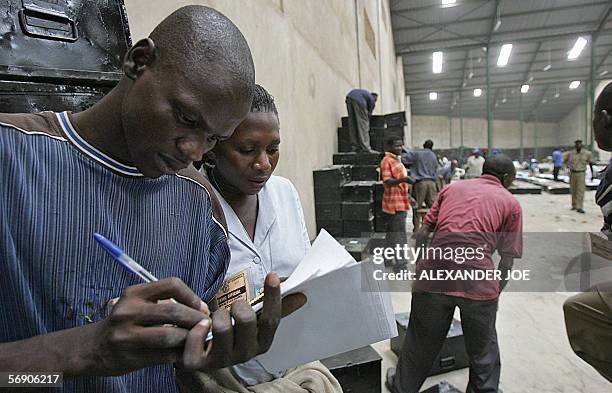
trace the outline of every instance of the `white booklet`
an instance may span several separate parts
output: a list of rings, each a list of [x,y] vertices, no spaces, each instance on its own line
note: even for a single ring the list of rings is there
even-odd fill
[[[278,372],[397,336],[397,330],[389,293],[383,283],[373,279],[371,274],[362,274],[362,269],[372,270],[354,260],[348,252],[326,230],[321,230],[307,255],[285,282],[281,286],[282,295],[300,292],[306,295],[307,303],[298,310],[281,320],[270,350],[256,358],[268,372]]]

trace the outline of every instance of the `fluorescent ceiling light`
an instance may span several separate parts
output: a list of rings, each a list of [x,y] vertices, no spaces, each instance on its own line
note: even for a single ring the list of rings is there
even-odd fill
[[[442,0],[441,2],[443,6],[452,6],[456,4],[456,0]]]
[[[506,103],[507,102],[507,98],[505,97],[503,98],[502,99],[502,103]]]
[[[547,103],[547,99],[544,99],[541,101],[542,103],[543,104]]]
[[[557,91],[554,95],[554,98],[559,98],[560,97],[560,93],[558,92]]]
[[[568,60],[573,60],[577,59],[587,43],[586,39],[582,37],[579,37],[574,44],[572,48],[568,53]]]
[[[470,72],[467,77],[468,79],[472,79],[474,75],[474,73],[472,72]]]
[[[545,72],[551,69],[552,67],[552,65],[550,64],[548,64],[541,70]]]
[[[570,89],[575,89],[579,87],[581,83],[580,81],[572,81],[569,86]]]
[[[600,72],[599,75],[602,76],[606,75],[608,72],[607,70],[604,70]]]
[[[437,100],[438,96],[437,92],[430,92],[429,95],[429,99],[433,101]]]
[[[521,87],[521,93],[526,94],[529,90],[530,86],[527,84],[523,84]]]
[[[511,44],[504,44],[501,48],[499,56],[497,62],[497,66],[499,67],[503,67],[507,65],[509,60],[513,45]]]
[[[478,88],[477,88],[473,90],[473,93],[474,97],[480,97],[482,94],[482,89]]]
[[[442,72],[443,54],[443,52],[439,51],[437,51],[433,53],[433,73],[437,74]]]

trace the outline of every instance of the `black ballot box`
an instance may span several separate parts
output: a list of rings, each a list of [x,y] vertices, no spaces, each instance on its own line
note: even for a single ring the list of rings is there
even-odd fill
[[[313,171],[313,178],[314,188],[315,204],[335,203],[339,204],[342,199],[342,186],[351,181],[351,165],[332,165],[327,167],[319,169]]]
[[[348,117],[346,116],[342,117],[341,116],[341,121],[342,127],[348,129],[349,126]]]
[[[344,233],[343,230],[343,220],[324,220],[316,219],[317,231],[318,234],[321,230],[321,229],[325,229],[331,235],[334,237],[342,237]]]
[[[131,38],[128,25],[127,16],[123,0],[92,1],[88,0],[5,0],[0,3],[0,12],[2,16],[2,50],[0,50],[0,79],[59,84],[75,84],[81,86],[114,86],[123,75],[122,68],[124,56],[131,44]]]
[[[343,235],[347,237],[359,237],[370,236],[374,231],[374,217],[372,216],[367,220],[343,220]]]
[[[342,202],[342,220],[353,220],[370,221],[373,217],[373,202]]]
[[[387,140],[391,138],[397,139],[396,138],[404,139],[404,130],[403,126],[401,127],[390,127],[385,129],[384,132],[384,140]]]
[[[338,153],[333,155],[333,165],[373,165],[378,166],[382,159],[382,155],[378,153],[360,152],[352,152],[348,153]]]
[[[379,178],[378,165],[353,165],[352,170],[352,177],[351,175],[352,180],[361,181],[359,180],[374,181],[378,181]]]
[[[384,115],[372,115],[370,118],[370,127],[380,128],[384,128],[386,124],[386,116]]]
[[[430,371],[429,376],[436,375],[463,368],[469,367],[469,359],[465,347],[465,343],[460,320],[453,319],[443,346]],[[399,356],[400,354],[409,321],[409,317],[410,313],[399,313],[395,315],[396,319],[396,323],[398,330],[398,336],[391,339],[391,348],[394,353]]]
[[[463,393],[462,391],[445,381],[443,381],[427,389],[420,392],[421,393]]]
[[[80,112],[90,107],[103,97],[110,89],[109,87],[97,86],[83,86],[43,83],[8,81],[0,81],[0,107],[2,112],[9,113],[37,112],[46,111],[62,111],[67,110],[75,112]]]
[[[337,129],[338,145],[338,152],[352,152],[350,140],[349,131],[347,127],[341,127]]]
[[[342,201],[349,202],[374,202],[374,181],[353,181],[345,184],[342,188]]]
[[[399,126],[401,127],[405,125],[406,125],[406,116],[405,111],[401,111],[403,112],[398,112],[387,114],[384,116],[386,125],[388,127],[395,127]]]
[[[319,169],[313,171],[313,180],[315,188],[336,187],[340,187],[351,181],[351,165],[331,165],[326,167]]]
[[[339,381],[344,393],[381,393],[381,375],[382,359],[378,353],[370,346],[364,347],[340,354],[321,360],[321,363],[328,368],[334,377]]]
[[[331,202],[329,203],[315,203],[315,216],[317,220],[342,220],[342,204],[339,202]]]
[[[336,239],[349,253],[357,262],[361,261],[365,259],[369,256],[369,252],[370,238],[366,237],[351,237],[349,238],[340,238]]]

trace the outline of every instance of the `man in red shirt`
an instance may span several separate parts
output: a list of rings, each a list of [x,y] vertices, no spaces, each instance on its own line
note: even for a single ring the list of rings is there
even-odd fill
[[[459,307],[467,352],[470,359],[470,374],[466,393],[498,392],[501,365],[495,325],[499,294],[507,282],[507,274],[511,270],[514,258],[520,258],[522,254],[522,211],[519,203],[507,189],[514,179],[516,171],[510,158],[504,155],[497,155],[486,159],[481,178],[452,183],[443,189],[425,218],[424,225],[418,233],[417,242],[434,232],[430,245],[424,249],[425,256],[418,261],[416,267],[416,281],[413,289],[410,322],[397,367],[397,373],[390,369],[387,375],[387,382],[392,392],[403,393],[416,393],[424,382],[443,344],[454,314],[455,307]],[[496,272],[492,257],[495,250],[502,256]]]
[[[402,163],[400,157],[404,141],[400,138],[390,138],[386,143],[386,150],[385,155],[380,164],[381,174],[384,188],[382,204],[382,208],[383,212],[389,215],[386,237],[386,243],[388,248],[394,248],[398,244],[402,246],[407,243],[406,226],[407,211],[410,209],[409,185],[413,181],[408,177],[406,168]],[[396,268],[400,268],[404,265],[398,265],[396,261],[387,261]]]

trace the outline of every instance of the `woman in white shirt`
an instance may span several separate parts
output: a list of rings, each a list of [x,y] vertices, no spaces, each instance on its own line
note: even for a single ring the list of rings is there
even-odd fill
[[[286,178],[272,175],[279,159],[280,134],[278,113],[272,96],[261,86],[257,85],[250,113],[237,128],[231,138],[218,144],[208,155],[203,167],[218,196],[224,211],[228,227],[231,258],[225,282],[217,296],[218,307],[227,307],[236,299],[251,300],[262,292],[266,274],[273,271],[281,277],[289,276],[307,253],[310,243],[298,194],[292,183]],[[267,372],[257,359],[232,367],[232,374],[245,386],[257,385],[282,377],[285,373],[274,374]],[[341,391],[338,381],[319,363],[316,367],[325,386],[321,391]],[[312,369],[308,376],[312,379]]]

